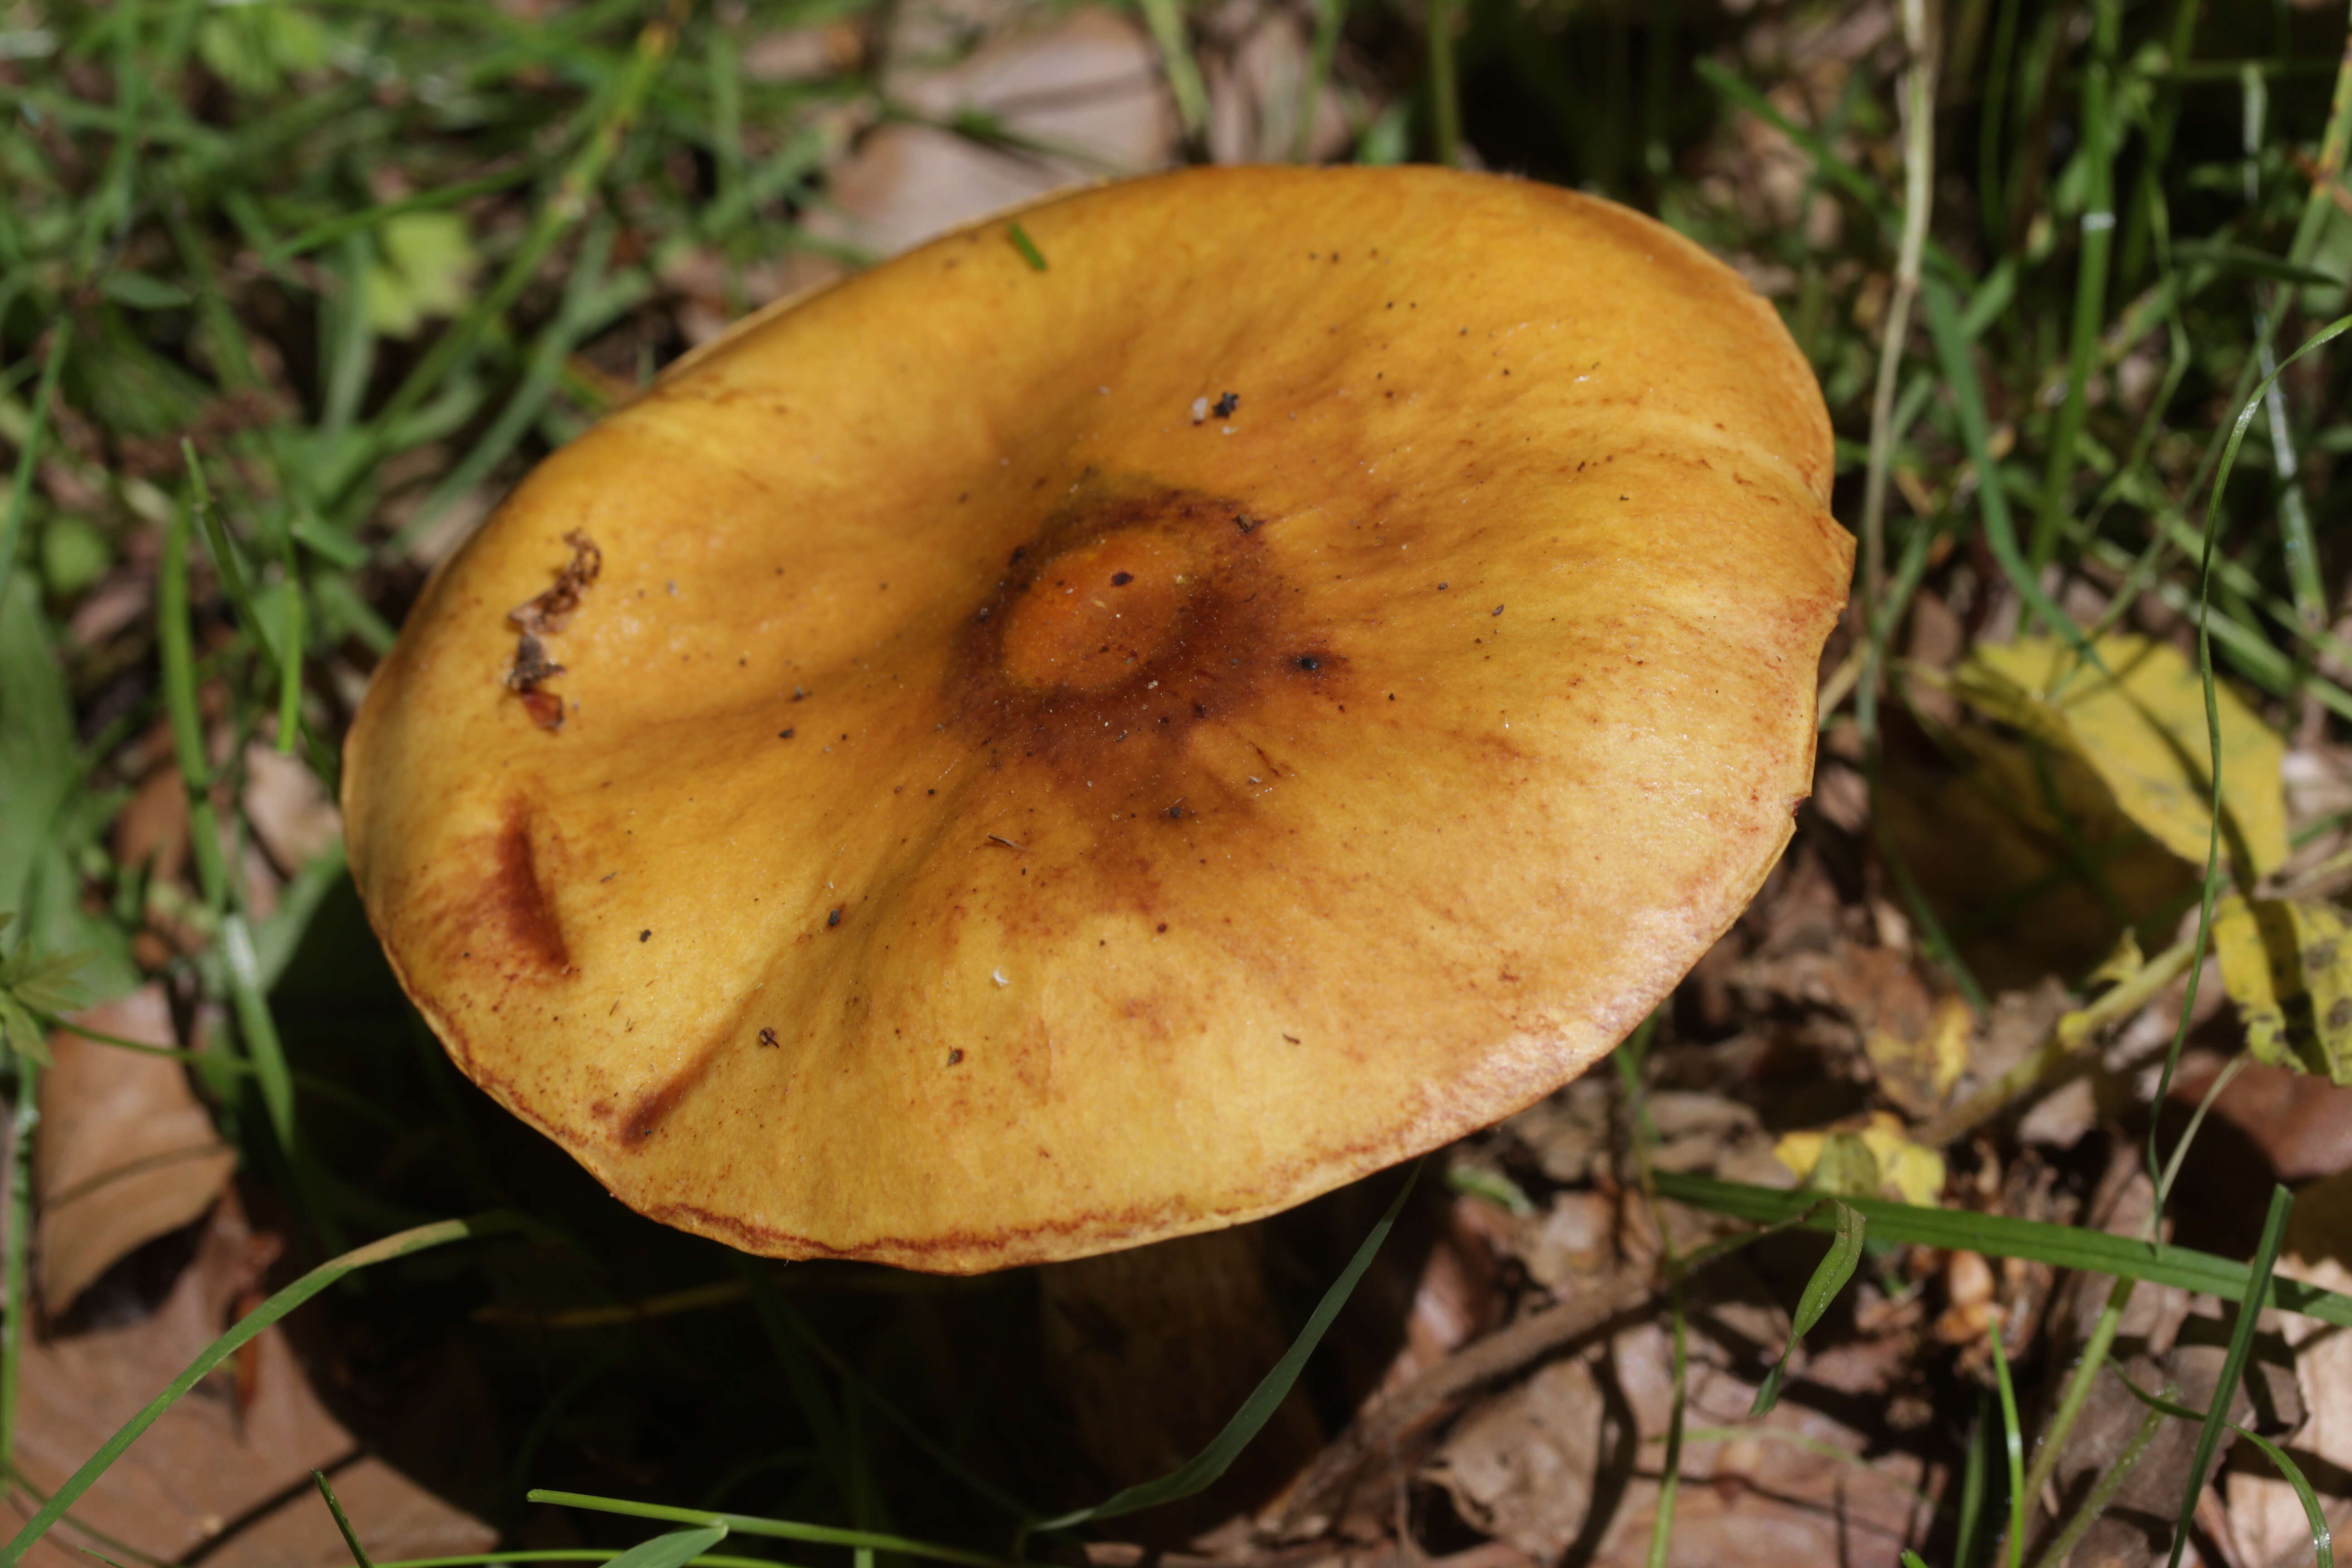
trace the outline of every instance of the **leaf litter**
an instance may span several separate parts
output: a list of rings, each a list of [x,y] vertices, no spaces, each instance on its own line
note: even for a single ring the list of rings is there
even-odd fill
[[[41,1214],[36,1245],[40,1300],[50,1318],[61,1317],[101,1274],[133,1250],[201,1219],[227,1189],[238,1156],[218,1132],[179,1062],[98,1041],[68,1029],[58,1032],[50,1044],[51,1062],[41,1082],[41,1119],[33,1162]],[[169,1050],[177,1044],[163,988],[152,982],[129,996],[79,1014],[75,1023],[103,1034]]]

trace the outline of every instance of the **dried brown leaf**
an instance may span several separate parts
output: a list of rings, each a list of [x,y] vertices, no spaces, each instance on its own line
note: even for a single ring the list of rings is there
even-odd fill
[[[2292,1436],[2292,1447],[2311,1471],[2352,1469],[2352,1336],[2310,1320],[2293,1316],[2283,1319],[2279,1327],[2295,1352],[2294,1369],[2305,1409],[2305,1420]],[[2260,1462],[2242,1467],[2234,1464],[2222,1483],[2231,1528],[2249,1562],[2264,1564],[2307,1561],[2310,1552],[2309,1524],[2293,1488]],[[2352,1288],[2352,1178],[2349,1173],[2316,1183],[2301,1192],[2289,1227],[2279,1271],[2339,1292]],[[2338,1538],[2352,1525],[2352,1500],[2326,1495],[2336,1489],[2322,1487],[2324,1510]]]
[[[811,231],[880,253],[894,253],[972,218],[1116,170],[1139,172],[1164,165],[1175,151],[1173,115],[1158,85],[1157,58],[1141,29],[1129,17],[1106,8],[1086,7],[1064,13],[1039,12],[1006,25],[971,56],[943,68],[898,69],[889,81],[894,97],[944,124],[978,114],[1012,137],[1058,147],[1086,147],[1091,161],[990,147],[939,125],[891,122],[868,134],[830,176],[831,208],[811,217]],[[919,60],[940,53],[936,19],[911,6],[893,56]]]
[[[319,1404],[280,1330],[271,1329],[254,1340],[238,1378],[226,1369],[173,1405],[77,1504],[70,1518],[157,1558],[174,1560],[201,1552],[208,1568],[324,1568],[351,1560],[334,1525],[306,1480],[313,1467],[331,1471],[365,1545],[381,1558],[479,1552],[496,1540],[489,1527],[431,1498],[376,1461],[357,1458],[355,1440]],[[31,1483],[48,1493],[214,1338],[259,1282],[257,1260],[275,1249],[273,1240],[252,1234],[232,1198],[216,1205],[192,1261],[155,1312],[139,1321],[37,1341],[26,1348],[18,1427],[20,1464]],[[23,1559],[26,1568],[88,1568],[87,1538],[68,1523],[40,1542]],[[31,1511],[23,1492],[7,1498],[10,1530]]]
[[[1608,1405],[1591,1369],[1580,1360],[1560,1360],[1538,1369],[1532,1377],[1475,1408],[1459,1423],[1436,1453],[1425,1475],[1447,1490],[1461,1516],[1475,1528],[1544,1562],[1557,1562],[1585,1530],[1596,1486],[1612,1436]]]
[[[304,762],[257,742],[247,748],[242,804],[245,817],[278,870],[289,876],[341,841],[341,816],[322,784]]]
[[[1926,1529],[1929,1510],[1917,1493],[1930,1479],[1925,1461],[1904,1447],[1885,1447],[1885,1434],[1857,1431],[1814,1406],[1802,1389],[1818,1379],[1812,1366],[1764,1422],[1745,1420],[1761,1367],[1736,1364],[1725,1343],[1775,1344],[1787,1328],[1776,1309],[1727,1300],[1695,1310],[1722,1326],[1719,1332],[1696,1326],[1691,1335],[1687,1426],[1696,1431],[1738,1426],[1738,1436],[1689,1442],[1685,1447],[1668,1563],[1694,1566],[1736,1563],[1839,1563],[1853,1568],[1895,1568],[1901,1551]],[[1642,1437],[1638,1459],[1591,1560],[1599,1568],[1633,1568],[1644,1563],[1658,1498],[1657,1466],[1672,1400],[1671,1339],[1664,1321],[1646,1321],[1616,1336],[1610,1363]],[[1887,1408],[1885,1379],[1904,1364],[1907,1336],[1882,1344],[1863,1343],[1816,1356],[1842,1393],[1866,1382],[1877,1391],[1864,1405]]]
[[[183,1065],[59,1031],[51,1041],[54,1063],[41,1082],[42,1119],[34,1158],[41,1210],[37,1237],[37,1280],[44,1305],[52,1315],[60,1313],[108,1267],[142,1244],[196,1221],[226,1190],[237,1161],[189,1086]],[[176,1044],[163,987],[152,984],[118,1001],[89,1009],[79,1020],[95,1030],[164,1047]]]

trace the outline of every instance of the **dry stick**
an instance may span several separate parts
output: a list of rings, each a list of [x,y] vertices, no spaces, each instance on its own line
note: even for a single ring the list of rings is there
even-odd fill
[[[1885,514],[1895,439],[1894,411],[1904,347],[1919,288],[1932,197],[1937,60],[1931,46],[1930,0],[1902,0],[1901,18],[1907,57],[1900,101],[1906,171],[1904,220],[1891,298],[1887,308],[1872,407],[1872,422],[1863,510],[1864,602],[1870,680],[1875,684],[1881,635],[1892,629],[1879,626],[1885,594]]]
[[[1229,1554],[1171,1552],[1131,1542],[1085,1542],[1082,1549],[1088,1568],[1304,1568],[1331,1560],[1331,1547],[1328,1542],[1318,1541],[1239,1556]]]
[[[1652,1303],[1656,1292],[1648,1270],[1627,1270],[1603,1279],[1572,1298],[1543,1309],[1478,1341],[1370,1402],[1344,1433],[1323,1451],[1286,1500],[1275,1533],[1286,1537],[1318,1533],[1345,1503],[1363,1470],[1457,1411],[1471,1396],[1544,1359],[1630,1311]]]
[[[2083,1007],[2062,1016],[2037,1048],[1996,1079],[1921,1126],[1915,1136],[1919,1142],[1932,1148],[1946,1146],[1998,1114],[2019,1095],[2042,1079],[2076,1048],[2093,1039],[2105,1026],[2137,1012],[2189,967],[2194,954],[2194,941],[2184,939],[2148,960],[2138,972]]]
[[[2137,973],[2088,1005],[2062,1016],[2040,1047],[1994,1081],[1924,1124],[1914,1136],[1928,1147],[1944,1147],[1999,1113],[2014,1099],[2039,1083],[2076,1048],[2095,1038],[2099,1031],[2138,1010],[2189,968],[2195,956],[2196,941],[2192,934],[2150,958]],[[2352,879],[2352,850],[2305,870],[2274,895],[2286,900],[2332,897]]]

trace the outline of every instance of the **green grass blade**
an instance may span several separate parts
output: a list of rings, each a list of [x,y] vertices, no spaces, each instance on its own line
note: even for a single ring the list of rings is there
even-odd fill
[[[2212,666],[2213,616],[2210,601],[2223,494],[2250,426],[2267,392],[2288,367],[2352,327],[2352,315],[2337,319],[2311,336],[2255,387],[2233,423],[2213,471],[2199,557],[2197,614],[2199,667],[2203,685],[2209,744],[2210,814],[2213,825],[2202,884],[2194,952],[2179,1021],[2160,1070],[2153,1103],[2164,1103],[2186,1041],[2207,952],[2221,877],[2221,826],[2224,802],[2218,701]],[[2167,1163],[2158,1156],[2157,1119],[2150,1118],[2146,1156],[2157,1195],[2149,1215],[2151,1232],[2160,1221],[2168,1194]]]
[[[2040,1435],[2034,1462],[2024,1484],[2027,1497],[2040,1496],[2053,1472],[2116,1337],[2137,1283],[2126,1276],[2115,1279],[2102,1310],[2065,1385],[2052,1418]]]
[[[504,170],[376,205],[316,225],[278,243],[264,252],[256,265],[273,271],[290,259],[324,246],[366,233],[396,217],[453,205],[507,188],[529,179],[533,169],[526,163]]]
[[[2209,266],[2224,275],[2242,275],[2269,281],[2288,283],[2307,287],[2332,288],[2340,285],[2341,279],[2312,268],[2299,266],[2263,250],[2215,241],[2185,240],[2173,247],[2174,257],[2180,261]]]
[[[366,242],[353,236],[340,246],[336,261],[338,288],[320,300],[320,352],[325,371],[322,405],[316,426],[316,440],[333,466],[341,466],[334,455],[347,439],[362,406],[375,361],[376,335],[364,301],[369,255]]]
[[[2095,667],[2105,670],[2082,631],[2040,588],[2037,574],[2021,550],[2009,508],[2004,475],[1990,453],[1990,436],[1980,386],[1950,289],[1939,279],[1923,279],[1922,294],[1930,331],[1955,407],[1965,447],[1978,479],[1978,501],[1986,542],[2013,590],[2034,616]]]
[[[28,509],[31,489],[45,444],[59,377],[71,343],[74,320],[69,313],[60,317],[51,334],[38,384],[34,395],[30,427],[20,447],[12,479],[5,514],[0,514],[0,599],[4,601],[18,549],[25,517]]]
[[[319,1293],[354,1271],[464,1239],[521,1228],[520,1215],[495,1213],[415,1227],[348,1252],[315,1268],[268,1299],[208,1345],[168,1386],[108,1439],[47,1501],[5,1546],[0,1546],[0,1568],[15,1564],[157,1418],[242,1346]]]
[[[2000,169],[2003,132],[2008,122],[2008,95],[2012,79],[2021,0],[2000,0],[1991,53],[1984,79],[1984,99],[1979,113],[1978,170],[1987,172]],[[1982,176],[1979,180],[1982,230],[1993,245],[2003,245],[2010,224],[2003,180]]]
[[[727,1525],[721,1523],[666,1532],[643,1542],[611,1560],[615,1568],[679,1568],[725,1539],[729,1532]]]
[[[188,800],[191,852],[207,910],[218,916],[228,901],[228,874],[220,846],[221,837],[211,797],[212,773],[206,752],[197,687],[189,574],[187,508],[174,505],[168,519],[157,577],[155,626],[165,706],[177,762]]]
[[[26,1324],[28,1321],[26,1264],[33,1218],[33,1144],[39,1120],[39,1064],[27,1054],[17,1054],[5,1234],[0,1239],[5,1249],[0,1267],[5,1274],[5,1319],[0,1319],[0,1475],[13,1474],[16,1464],[16,1432],[21,1384]]]
[[[561,238],[587,213],[590,194],[614,158],[674,47],[677,31],[667,21],[656,20],[644,27],[628,66],[550,197],[537,205],[532,224],[494,283],[433,343],[388,399],[377,420],[380,441],[394,442],[404,421],[469,365],[485,335],[531,283]]]
[[[2295,1493],[2305,1514],[2312,1534],[2315,1568],[2334,1568],[2332,1531],[2315,1490],[2303,1470],[2282,1447],[2265,1437],[2242,1427],[2232,1426],[2236,1435],[2256,1447],[2273,1466]]]
[[[1007,223],[1006,233],[1010,241],[1032,270],[1042,273],[1049,269],[1048,261],[1034,239],[1018,221]]]
[[[141,1568],[174,1568],[170,1563],[142,1551],[92,1525],[85,1519],[68,1512],[61,1520],[62,1525],[80,1538],[75,1544],[87,1551],[91,1544],[104,1548],[112,1555],[105,1559],[110,1563],[121,1558]],[[37,1505],[47,1502],[48,1494],[32,1482],[19,1468],[5,1472],[7,1481]]]
[[[1862,608],[1867,656],[1856,689],[1855,713],[1865,753],[1877,746],[1877,705],[1888,640],[1907,595],[1889,599],[1885,572],[1885,514],[1895,450],[1905,431],[1897,425],[1898,384],[1920,279],[1931,210],[1935,149],[1936,55],[1927,46],[1925,0],[1903,0],[1900,9],[1906,55],[1900,91],[1905,189],[1901,233],[1891,300],[1881,329],[1877,368],[1872,400],[1862,520]],[[1921,517],[1910,533],[1922,561],[1934,521]]]
[[[461,497],[488,478],[491,472],[518,445],[546,407],[573,352],[598,324],[594,304],[604,280],[618,226],[607,218],[594,224],[583,246],[553,321],[539,335],[529,353],[521,380],[489,426],[461,459],[448,468],[409,520],[404,521],[386,547],[395,555],[408,554]]]
[[[1988,1455],[1992,1431],[1990,1420],[1991,1396],[1980,1391],[1976,1417],[1970,1427],[1960,1482],[1953,1562],[1956,1568],[1975,1568],[1989,1471]]]
[[[2006,1321],[1998,1320],[1991,1347],[2001,1419],[2001,1435],[2009,1484],[2008,1562],[2010,1568],[2021,1568],[2028,1504],[2024,1485],[2021,1425],[2009,1361]]]
[[[1452,0],[1426,0],[1426,64],[1435,163],[1447,167],[1458,166],[1461,161],[1462,133],[1459,87],[1453,37],[1455,10]]]
[[[840,1417],[833,1412],[829,1398],[815,1383],[806,1358],[813,1356],[838,1376],[853,1395],[866,1403],[925,1453],[941,1472],[1017,1519],[1030,1518],[1033,1510],[980,1475],[917,1421],[900,1411],[816,1333],[754,1262],[744,1258],[739,1264],[759,1311],[802,1403],[803,1414],[818,1436],[839,1430]]]
[[[2306,1476],[2287,1453],[2267,1438],[2232,1423],[2230,1429],[2233,1435],[2252,1444],[2269,1459],[2296,1493],[2312,1531],[2316,1568],[2334,1568],[2331,1528],[2316,1495]],[[2112,1359],[2105,1364],[2129,1394],[2157,1413],[2193,1422],[2203,1421],[2204,1414],[2177,1402],[2168,1384],[2154,1395],[2138,1388]]]
[[[2036,1560],[2036,1568],[2063,1568],[2078,1542],[2116,1498],[2160,1429],[2165,1415],[2153,1408],[2147,1413],[2120,1453],[2098,1472],[2095,1480],[2073,1514]],[[2025,1496],[2036,1495],[2029,1484]]]
[[[2192,1249],[2042,1222],[1915,1205],[1877,1198],[1851,1197],[1842,1200],[1866,1219],[1873,1238],[2049,1263],[2057,1268],[2166,1284],[2232,1300],[2242,1299],[2248,1288],[2248,1266]],[[1663,1171],[1655,1178],[1660,1195],[1703,1209],[1760,1224],[1794,1223],[1816,1229],[1830,1229],[1835,1221],[1817,1210],[1817,1194]],[[2273,1277],[2263,1303],[2341,1327],[2352,1327],[2352,1298],[2284,1277]]]
[[[1819,1206],[1829,1210],[1832,1227],[1832,1243],[1801,1291],[1784,1349],[1756,1394],[1748,1415],[1752,1418],[1763,1415],[1777,1405],[1788,1364],[1806,1332],[1816,1326],[1840,1291],[1852,1278],[1863,1255],[1867,1222],[1850,1203],[1833,1199]]]
[[[2224,1362],[2210,1405],[2203,1418],[2168,1561],[2168,1568],[2178,1568],[2187,1546],[2198,1500],[2224,1430],[2230,1426],[2227,1415],[2250,1356],[2261,1312],[2294,1203],[2293,1194],[2283,1185],[2275,1186],[2245,1291],[2242,1297]]]
[[[284,644],[274,647],[208,485],[193,442],[184,437],[180,444],[191,487],[191,506],[198,519],[219,574],[244,626],[276,672],[279,689],[278,728],[276,744],[282,755],[294,753],[300,726],[299,706],[307,632],[302,587],[289,541],[281,551],[289,614]]]
[[[920,1559],[960,1564],[963,1568],[1014,1568],[1008,1560],[956,1547],[902,1537],[740,1514],[695,1510],[544,1489],[533,1489],[526,1494],[530,1501],[705,1527],[722,1526],[733,1533],[796,1541],[807,1543],[896,1552]]]
[[[2113,162],[2120,139],[2111,122],[2109,88],[2117,47],[2120,0],[2099,0],[2095,8],[2094,57],[2084,75],[2081,128],[2090,186],[2081,224],[2065,398],[2058,408],[2028,561],[2037,573],[2055,556],[2064,518],[2071,510],[2078,447],[2087,410],[2087,388],[2106,311],[2106,289],[2114,226]]]
[[[231,1001],[266,1112],[281,1148],[292,1155],[298,1136],[292,1077],[260,979],[257,958],[247,922],[241,913],[231,913],[222,921],[221,939],[230,979]]]
[[[1185,140],[1194,141],[1205,132],[1209,106],[1205,85],[1185,34],[1184,21],[1178,0],[1139,0],[1146,24],[1161,61],[1163,72],[1175,104]]]
[[[322,1470],[313,1469],[310,1473],[317,1488],[327,1506],[358,1568],[374,1568],[330,1481]]]
[[[1307,68],[1302,76],[1294,112],[1292,162],[1305,164],[1311,157],[1317,111],[1331,76],[1334,58],[1348,12],[1348,0],[1313,0],[1314,25]]]
[[[757,1312],[771,1342],[801,1418],[815,1445],[818,1458],[833,1487],[845,1490],[849,1480],[845,1461],[847,1443],[843,1414],[834,1391],[826,1385],[811,1356],[821,1353],[819,1342],[776,1288],[772,1278],[746,1257],[738,1257],[736,1266],[750,1290]]]
[[[258,613],[247,574],[215,505],[193,442],[184,437],[180,444],[190,489],[190,505],[199,523],[223,589],[226,592],[243,626],[270,663],[278,662],[266,624]]]
[[[1031,1531],[1061,1530],[1091,1521],[1116,1517],[1189,1497],[1205,1489],[1222,1476],[1286,1397],[1307,1360],[1349,1299],[1381,1246],[1419,1179],[1424,1163],[1417,1162],[1387,1209],[1319,1302],[1287,1351],[1217,1436],[1194,1458],[1166,1476],[1123,1489],[1103,1502],[1037,1523]]]
[[[2253,1446],[2268,1459],[2294,1491],[2305,1514],[2312,1535],[2315,1568],[2334,1568],[2332,1531],[2314,1487],[2302,1469],[2284,1449],[2266,1437],[2234,1425],[2231,1430],[2239,1437]]]
[[[1687,1403],[1687,1330],[1680,1283],[1675,1283],[1669,1291],[1672,1340],[1672,1397],[1658,1490],[1646,1560],[1647,1568],[1666,1568],[1680,1481]]]

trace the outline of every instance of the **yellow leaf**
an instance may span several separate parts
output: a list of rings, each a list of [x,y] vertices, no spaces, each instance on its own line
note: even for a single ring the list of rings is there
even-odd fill
[[[1775,1145],[1775,1156],[1810,1188],[1841,1196],[1894,1196],[1916,1205],[1933,1205],[1939,1198],[1947,1175],[1941,1153],[1911,1142],[1898,1118],[1876,1111],[1859,1128],[1786,1133]]]
[[[1969,1045],[1973,1032],[1973,1016],[1966,1003],[1957,997],[1947,997],[1938,1005],[1927,1044],[1934,1086],[1938,1096],[1948,1096],[1969,1067]]]
[[[2281,900],[2245,900],[2231,896],[2218,904],[2212,931],[2225,984],[2248,1031],[2248,1047],[2261,1061],[2326,1075],[2336,1084],[2352,1083],[2352,942],[2346,940],[2352,931],[2341,910],[2319,902]]]
[[[2210,835],[2209,742],[2202,683],[2197,670],[2171,646],[2118,633],[2095,644],[2105,671],[2091,666],[2055,638],[2037,637],[1976,649],[1954,674],[1954,689],[1981,712],[2077,754],[2105,783],[2120,808],[2160,844],[2191,862],[2202,862]],[[2252,875],[2268,874],[2284,862],[2288,847],[2281,770],[2284,744],[2226,684],[2218,687],[2225,848]]]
[[[1881,1189],[1890,1189],[1906,1203],[1929,1207],[1937,1202],[1946,1182],[1946,1168],[1942,1154],[1911,1141],[1895,1118],[1883,1113],[1874,1113],[1873,1123],[1859,1134],[1860,1141],[1875,1156]]]
[[[1787,1135],[1776,1147],[1776,1155],[1799,1173],[1804,1186],[1837,1196],[1879,1196],[1881,1183],[1875,1154],[1854,1132],[1839,1131],[1823,1133],[1798,1133]]]
[[[1931,1114],[1966,1070],[1974,1019],[1965,1001],[1948,996],[1940,1002],[1924,1035],[1916,1041],[1875,1029],[1865,1038],[1865,1052],[1879,1075],[1882,1088],[1898,1105],[1919,1115]]]
[[[479,259],[459,215],[437,212],[403,214],[382,224],[375,239],[383,258],[366,268],[363,282],[364,301],[371,323],[382,334],[396,338],[413,337],[428,317],[454,315],[469,299]]]
[[[1785,1134],[1775,1142],[1774,1156],[1802,1183],[1810,1178],[1819,1163],[1828,1134],[1817,1131],[1797,1131]]]
[[[1877,805],[1890,841],[1952,932],[1966,963],[1990,992],[2029,988],[2052,973],[2085,973],[2113,951],[2122,930],[2137,925],[2143,944],[2169,937],[2170,911],[2197,889],[2195,867],[2156,841],[2122,812],[2105,783],[2072,748],[2017,740],[1972,724],[1950,732],[1962,769],[1892,755]]]
[[[2126,928],[2113,952],[2089,975],[2088,984],[2092,986],[2120,984],[2130,980],[2146,967],[2146,959],[2135,932]]]

